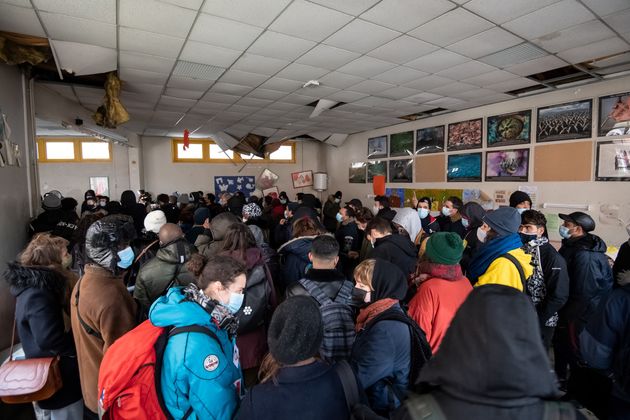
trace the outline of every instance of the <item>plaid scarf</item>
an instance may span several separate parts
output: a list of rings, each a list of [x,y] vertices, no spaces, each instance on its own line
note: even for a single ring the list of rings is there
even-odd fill
[[[184,287],[183,292],[187,300],[194,302],[200,305],[206,312],[210,314],[212,321],[220,328],[226,331],[230,338],[235,338],[239,323],[239,320],[224,306],[219,302],[206,296],[200,288],[191,282],[188,286]]]

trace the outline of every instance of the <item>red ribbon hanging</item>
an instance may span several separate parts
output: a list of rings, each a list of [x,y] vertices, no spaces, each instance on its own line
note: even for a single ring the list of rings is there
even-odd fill
[[[186,150],[188,149],[190,144],[189,137],[189,131],[188,129],[184,129],[183,136],[183,149]]]

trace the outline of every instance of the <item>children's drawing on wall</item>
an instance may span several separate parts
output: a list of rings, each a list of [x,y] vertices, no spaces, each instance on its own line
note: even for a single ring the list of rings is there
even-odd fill
[[[229,193],[234,194],[241,191],[245,197],[249,197],[256,188],[254,176],[215,176],[214,179],[215,191],[215,195],[219,196],[221,194],[226,192]]]

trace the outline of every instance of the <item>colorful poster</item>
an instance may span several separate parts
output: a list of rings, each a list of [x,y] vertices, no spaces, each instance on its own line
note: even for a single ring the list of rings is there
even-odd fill
[[[404,205],[411,205],[411,203],[405,203],[405,189],[401,188],[386,188],[385,195],[389,198],[390,202],[390,206],[393,208],[401,208],[406,206]]]
[[[415,196],[418,200],[423,197],[429,197],[432,202],[431,211],[439,212],[443,204],[449,197],[454,196],[461,199],[463,196],[463,189],[404,189],[405,199],[405,204],[410,207],[415,191]]]
[[[218,197],[221,194],[227,192],[231,194],[238,192],[242,192],[245,197],[249,197],[256,187],[255,182],[255,176],[214,176],[215,195]]]

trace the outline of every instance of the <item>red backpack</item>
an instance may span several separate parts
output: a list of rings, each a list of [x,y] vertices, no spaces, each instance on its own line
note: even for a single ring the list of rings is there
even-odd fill
[[[102,419],[117,420],[129,419],[138,420],[169,420],[173,419],[165,406],[161,392],[161,370],[164,351],[169,338],[180,333],[195,332],[206,334],[215,340],[221,345],[216,335],[207,328],[195,325],[177,328],[169,327],[157,327],[147,320],[121,337],[106,351],[100,367],[98,382],[99,409]],[[182,419],[188,418],[193,412],[192,405]]]

